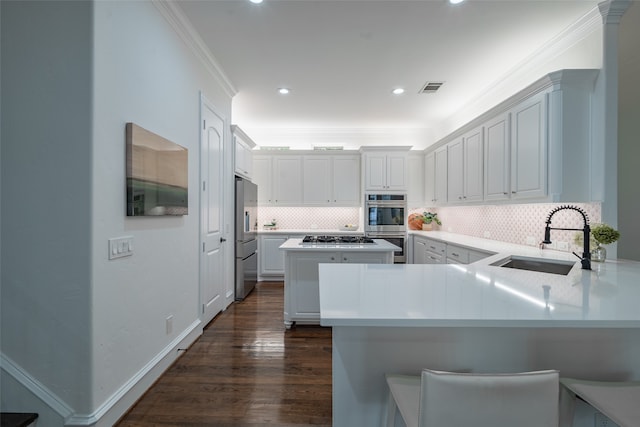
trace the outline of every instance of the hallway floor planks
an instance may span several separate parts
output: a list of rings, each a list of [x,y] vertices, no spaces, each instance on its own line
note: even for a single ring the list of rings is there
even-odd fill
[[[331,329],[302,325],[285,332],[283,321],[283,282],[260,282],[254,291],[243,301],[232,304],[205,328],[201,337],[175,362],[118,423],[118,427],[173,426],[279,426],[283,427],[320,426],[331,426]]]

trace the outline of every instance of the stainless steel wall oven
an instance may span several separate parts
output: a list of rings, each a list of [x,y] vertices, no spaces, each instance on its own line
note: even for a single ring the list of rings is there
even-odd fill
[[[405,194],[365,194],[365,234],[367,237],[384,239],[403,249],[394,253],[394,263],[406,263],[406,226],[407,204]]]

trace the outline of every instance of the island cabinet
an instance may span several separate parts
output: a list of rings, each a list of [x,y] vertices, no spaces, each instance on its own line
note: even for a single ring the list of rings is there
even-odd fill
[[[361,147],[362,155],[365,191],[387,191],[406,192],[408,187],[408,167],[407,167],[409,147]]]
[[[325,263],[350,263],[373,264],[385,264],[392,263],[392,255],[385,252],[359,252],[354,250],[346,251],[324,251],[302,250],[304,251],[288,252],[286,258],[285,291],[285,301],[284,322],[287,329],[291,328],[294,323],[313,324],[320,324],[319,282],[318,265]]]

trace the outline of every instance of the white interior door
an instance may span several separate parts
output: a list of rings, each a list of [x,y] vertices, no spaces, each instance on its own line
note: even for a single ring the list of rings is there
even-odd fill
[[[201,199],[201,240],[200,279],[200,295],[203,326],[208,323],[224,308],[223,232],[223,182],[224,120],[217,114],[209,103],[204,98],[201,102],[201,122],[202,128],[200,157],[201,161],[201,181],[200,185]]]

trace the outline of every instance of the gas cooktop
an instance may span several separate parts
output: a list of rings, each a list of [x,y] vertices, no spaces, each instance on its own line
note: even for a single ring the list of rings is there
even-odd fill
[[[371,239],[364,236],[351,236],[347,235],[335,236],[319,235],[321,236],[312,235],[308,235],[303,238],[302,243],[327,243],[346,244],[350,243],[357,244],[374,244],[375,242]]]

